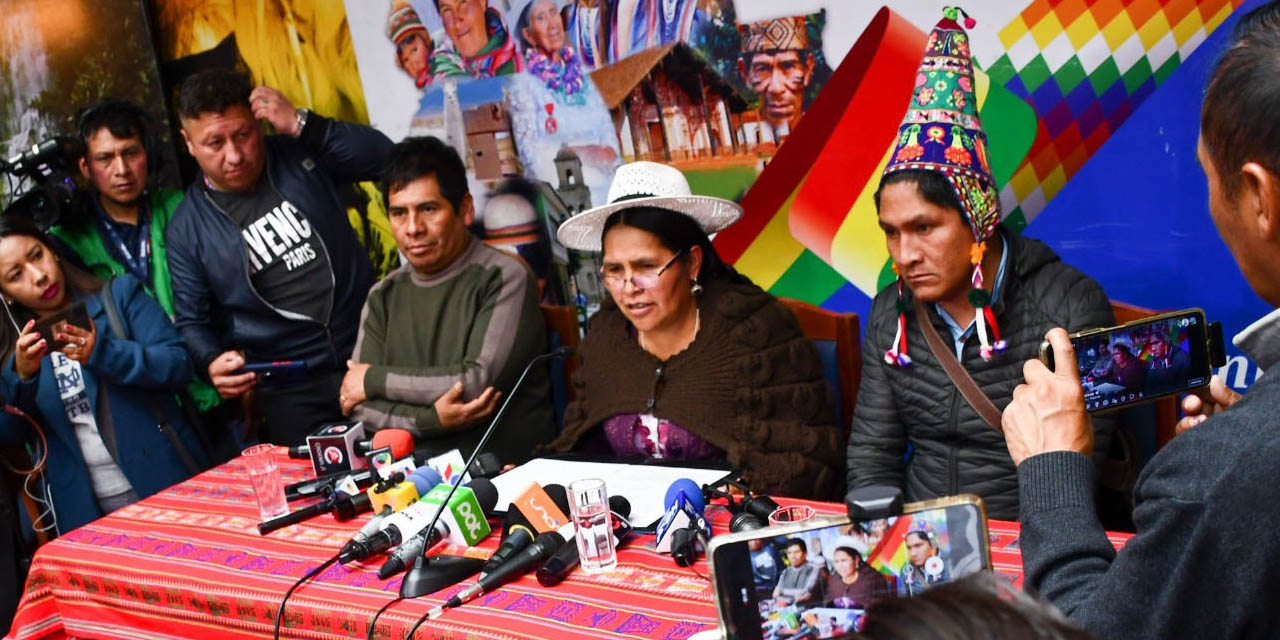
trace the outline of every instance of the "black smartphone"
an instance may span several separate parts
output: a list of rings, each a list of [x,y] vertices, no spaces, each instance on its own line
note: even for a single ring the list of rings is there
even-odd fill
[[[1208,385],[1212,374],[1211,331],[1202,310],[1193,308],[1142,319],[1115,327],[1080,332],[1070,336],[1077,358],[1078,373],[1085,392],[1086,410],[1096,412],[1109,411],[1175,394],[1187,393]],[[1046,340],[1040,346],[1040,359],[1051,369],[1055,369],[1052,348]]]
[[[68,343],[64,341],[56,340],[55,335],[60,332],[62,322],[87,330],[92,326],[84,302],[75,302],[68,308],[39,320],[34,324],[34,330],[40,334],[41,338],[47,341],[49,351],[60,350]]]
[[[300,383],[308,380],[308,364],[304,361],[278,361],[266,363],[247,363],[234,373],[239,374],[252,372],[257,374],[257,385],[266,387],[285,386]]]
[[[779,638],[833,638],[861,629],[867,608],[884,599],[915,596],[935,586],[991,568],[987,521],[981,497],[969,494],[905,505],[902,514],[893,517],[853,522],[846,515],[713,537],[708,551],[721,630],[728,640],[771,640]]]

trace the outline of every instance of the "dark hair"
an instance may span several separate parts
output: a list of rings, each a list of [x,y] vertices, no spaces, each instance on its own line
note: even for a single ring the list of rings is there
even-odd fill
[[[937,586],[913,598],[888,598],[875,603],[868,609],[862,634],[845,637],[875,640],[915,640],[921,638],[941,640],[966,640],[972,638],[1014,638],[1036,640],[1086,640],[1092,638],[1090,634],[1071,625],[1052,606],[1038,601],[988,572],[981,572],[957,581]]]
[[[140,141],[147,160],[147,172],[143,195],[144,202],[159,179],[161,162],[159,158],[153,157],[153,150],[158,149],[157,134],[153,119],[139,106],[129,101],[107,97],[80,110],[77,116],[77,133],[79,140],[78,154],[88,161],[89,140],[104,128],[114,137],[120,139],[136,138]]]
[[[81,153],[87,153],[88,141],[102,129],[106,128],[114,137],[123,139],[137,138],[147,147],[152,128],[150,117],[138,106],[131,102],[114,98],[105,98],[80,110],[77,116],[77,132],[82,145]]]
[[[887,174],[883,176],[878,187],[874,193],[874,203],[878,213],[880,209],[881,194],[885,187],[898,183],[910,183],[915,184],[920,195],[925,201],[936,206],[955,210],[968,225],[961,203],[953,187],[943,174],[935,171],[922,169],[907,169]]]
[[[693,218],[684,214],[666,209],[648,206],[637,206],[618,210],[609,215],[602,228],[601,243],[613,227],[621,225],[636,228],[656,236],[663,246],[674,253],[685,251],[695,246],[700,247],[703,255],[699,278],[700,282],[722,281],[737,283],[745,283],[749,281],[721,259],[707,235]],[[686,253],[683,260],[689,259]]]
[[[834,553],[843,551],[855,559],[855,566],[861,565],[863,558],[861,553],[852,547],[848,546],[839,546],[831,552],[834,560]]]
[[[389,204],[389,192],[400,190],[410,183],[423,177],[434,176],[440,192],[454,209],[455,213],[459,213],[463,200],[468,193],[466,169],[461,157],[455,149],[439,139],[431,136],[415,137],[406,138],[390,147],[379,182],[384,200]]]
[[[180,117],[186,119],[195,119],[206,113],[221,113],[234,106],[239,105],[248,108],[250,104],[249,99],[253,88],[248,75],[229,69],[209,69],[192,75],[185,79],[180,86],[177,101],[177,109]]]
[[[532,47],[536,46],[524,36],[524,32],[529,26],[533,6],[539,1],[537,0],[530,0],[521,12],[517,20],[515,27],[515,35],[518,37],[523,49],[527,50]]]
[[[924,531],[918,530],[910,530],[904,537],[904,539],[912,535],[916,535],[922,540],[928,543],[932,548],[937,549],[937,545],[931,535]]]
[[[1201,112],[1201,139],[1228,198],[1234,197],[1240,185],[1239,169],[1248,162],[1256,162],[1275,175],[1280,176],[1280,120],[1275,115],[1280,112],[1280,3],[1271,2],[1254,9],[1240,18],[1233,30],[1231,44],[1216,64],[1206,89]]]
[[[62,245],[56,244],[30,220],[24,217],[13,214],[0,216],[0,239],[16,235],[31,237],[40,242],[59,259],[58,264],[65,277],[67,294],[73,299],[88,293],[95,293],[101,289],[104,283],[101,279],[89,272],[75,266],[74,261],[62,249]],[[7,359],[13,352],[18,333],[13,324],[22,326],[29,320],[35,317],[35,314],[15,301],[13,304],[3,303],[7,309],[6,313],[12,314],[12,318],[0,318],[0,361]]]
[[[795,537],[787,539],[784,549],[788,550],[792,547],[797,546],[803,551],[807,553],[808,549],[805,541],[802,538]]]

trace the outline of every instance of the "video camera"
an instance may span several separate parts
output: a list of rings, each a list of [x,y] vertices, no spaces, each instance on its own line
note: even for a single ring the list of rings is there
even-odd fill
[[[4,215],[14,214],[23,216],[31,220],[44,230],[57,223],[72,205],[76,191],[74,176],[76,169],[76,161],[80,154],[78,140],[68,136],[53,136],[6,160],[0,158],[0,173],[19,178],[18,188],[13,192],[17,194],[4,209]],[[34,181],[34,185],[23,193],[22,187],[27,179]]]

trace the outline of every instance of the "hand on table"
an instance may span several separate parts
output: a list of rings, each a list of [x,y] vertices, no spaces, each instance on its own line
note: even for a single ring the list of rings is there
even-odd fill
[[[1085,409],[1083,390],[1079,381],[1076,356],[1066,331],[1056,327],[1045,336],[1053,348],[1056,372],[1051,371],[1037,359],[1028,360],[1024,365],[1024,382],[1014,390],[1013,399],[1003,412],[1001,421],[1008,449],[1015,465],[1034,455],[1055,451],[1073,451],[1087,455],[1092,452],[1093,434],[1091,420]]]

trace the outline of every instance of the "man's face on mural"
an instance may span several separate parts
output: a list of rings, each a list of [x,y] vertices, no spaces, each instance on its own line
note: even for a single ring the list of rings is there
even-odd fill
[[[776,126],[785,122],[793,128],[802,114],[804,91],[811,79],[813,67],[813,58],[809,52],[796,50],[781,50],[752,54],[747,65],[747,83],[760,95],[766,119]]]
[[[489,40],[486,25],[487,0],[436,0],[436,5],[446,32],[460,55],[468,57],[477,55]]]

